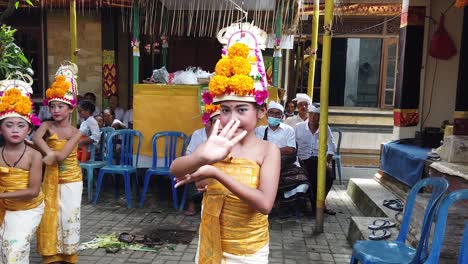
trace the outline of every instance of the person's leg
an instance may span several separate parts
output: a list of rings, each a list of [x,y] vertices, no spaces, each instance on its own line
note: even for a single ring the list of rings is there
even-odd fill
[[[310,198],[311,202],[312,210],[315,210],[316,204],[317,183],[317,161],[312,158],[310,158],[306,160],[303,160],[303,166],[309,178],[310,186],[310,191],[311,193]]]
[[[195,184],[193,183],[192,183],[188,185],[187,202],[187,208],[184,214],[188,216],[192,216],[196,214],[196,211],[194,199],[195,194],[197,193]]]

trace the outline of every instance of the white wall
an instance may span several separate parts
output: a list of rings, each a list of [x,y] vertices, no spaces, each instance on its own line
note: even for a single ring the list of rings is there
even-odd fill
[[[425,72],[424,87],[421,91],[424,99],[419,105],[421,116],[421,122],[418,126],[427,127],[439,127],[444,120],[448,120],[453,121],[453,113],[455,109],[456,88],[457,84],[459,59],[459,51],[461,48],[461,40],[463,16],[463,10],[453,7],[445,14],[445,27],[452,38],[458,51],[457,54],[450,59],[445,61],[435,59],[428,55],[426,65],[423,69]],[[443,0],[431,0],[431,16],[439,21],[441,12],[446,10],[451,1]],[[429,29],[429,37],[428,35],[429,44],[433,34],[437,28],[437,25],[432,25]],[[433,89],[432,99],[432,103],[430,102],[431,94],[431,89]],[[427,118],[425,122],[422,121]]]

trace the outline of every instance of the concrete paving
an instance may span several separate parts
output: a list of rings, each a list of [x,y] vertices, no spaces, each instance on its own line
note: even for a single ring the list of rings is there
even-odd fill
[[[346,193],[345,185],[335,185],[329,195],[327,201],[328,207],[333,209],[337,212],[336,216],[326,216],[323,234],[314,234],[315,222],[312,216],[303,216],[299,219],[292,217],[288,219],[280,219],[276,217],[270,217],[270,263],[285,263],[289,264],[298,263],[349,263],[351,248],[346,239],[351,216],[363,216]],[[175,227],[184,230],[197,231],[200,219],[200,215],[189,217],[170,208],[171,201],[165,200],[161,203],[150,203],[156,201],[159,196],[149,196],[149,200],[143,209],[137,208],[127,209],[123,198],[115,199],[114,194],[109,194],[99,200],[97,206],[84,203],[82,209],[81,242],[91,241],[96,235],[126,232],[133,233],[146,233],[150,230],[160,227]],[[187,263],[194,263],[198,238],[198,232],[188,245],[180,244],[161,248],[158,253],[124,250],[114,253],[108,253],[103,249],[88,249],[79,252],[79,263],[100,264],[113,263],[162,263],[166,264]],[[36,253],[35,240],[31,250],[31,263],[40,263],[40,258]]]

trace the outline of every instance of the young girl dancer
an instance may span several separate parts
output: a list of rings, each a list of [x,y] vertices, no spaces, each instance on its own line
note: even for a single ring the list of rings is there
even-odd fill
[[[216,75],[211,80],[209,86],[209,94],[203,98],[213,97],[214,102],[221,105],[220,119],[215,122],[212,133],[206,143],[202,144],[190,155],[178,158],[171,164],[171,171],[178,181],[177,186],[192,182],[209,181],[204,194],[201,223],[199,232],[200,236],[196,263],[268,263],[269,245],[268,215],[273,205],[276,196],[280,167],[280,151],[274,144],[255,137],[256,122],[265,115],[264,103],[267,95],[263,63],[257,40],[248,39],[253,35],[245,30],[232,33],[229,40],[237,44],[228,43],[227,56],[223,56],[216,66]],[[249,46],[239,43],[245,41]],[[220,124],[224,129],[219,131]]]
[[[44,161],[47,165],[44,176],[43,187],[46,205],[43,217],[38,230],[38,252],[43,258],[43,263],[63,262],[68,263],[78,263],[77,253],[80,236],[80,210],[83,185],[82,180],[82,175],[77,158],[77,145],[82,135],[79,130],[70,125],[70,116],[76,104],[76,82],[74,76],[76,72],[76,67],[60,68],[52,85],[46,92],[46,102],[49,106],[53,121],[44,122],[34,135],[33,140],[45,155]]]
[[[27,145],[24,140],[33,128],[32,103],[28,93],[33,91],[25,82],[17,80],[7,80],[5,85],[5,81],[0,84],[1,95],[0,100],[0,131],[4,144],[0,149],[1,156],[0,161],[0,263],[29,263],[30,242],[40,222],[44,209],[44,196],[40,189],[42,174],[42,157],[40,153]]]

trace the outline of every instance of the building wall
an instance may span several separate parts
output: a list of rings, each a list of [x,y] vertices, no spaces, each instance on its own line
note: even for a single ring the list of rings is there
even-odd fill
[[[444,120],[448,120],[453,121],[453,113],[455,109],[456,88],[458,75],[459,57],[459,51],[457,54],[450,59],[445,61],[441,60],[436,60],[428,55],[426,66],[422,69],[425,71],[424,86],[421,90],[423,99],[419,106],[421,115],[420,127],[439,127]],[[445,27],[452,38],[458,51],[461,49],[461,38],[462,30],[463,10],[453,7],[445,14]],[[441,12],[445,11],[450,4],[447,0],[436,0],[431,2],[431,16],[439,22]],[[438,27],[433,24],[429,29],[429,34],[428,38],[429,44],[433,34]],[[432,93],[432,102],[431,99],[431,91]]]
[[[96,103],[100,108],[102,105],[102,48],[101,25],[101,17],[99,12],[87,10],[85,14],[77,13],[77,23],[78,45],[79,51],[77,61],[79,71],[78,88],[81,95],[87,92],[91,92],[95,93],[97,97]],[[70,35],[68,34],[70,25],[69,22],[69,13],[64,10],[53,10],[47,13],[47,31],[48,73],[49,87],[54,78],[54,74],[63,60],[70,60]]]

